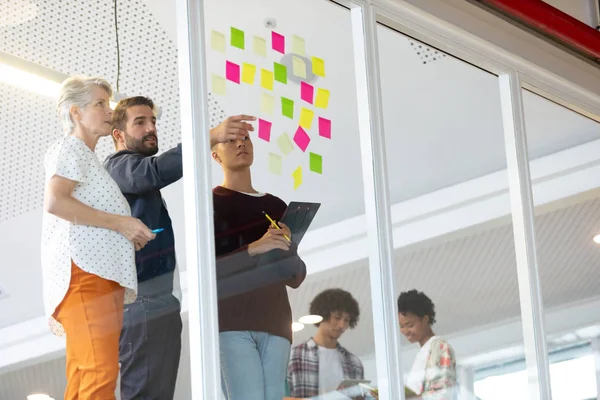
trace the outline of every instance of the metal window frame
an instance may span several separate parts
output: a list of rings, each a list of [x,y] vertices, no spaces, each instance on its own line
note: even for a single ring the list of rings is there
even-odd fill
[[[535,248],[533,213],[522,100],[523,87],[600,122],[600,96],[548,72],[541,66],[535,65],[402,1],[386,0],[330,0],[351,10],[357,88],[359,96],[359,124],[366,210],[370,248],[370,272],[373,301],[378,376],[381,399],[404,399],[400,357],[399,329],[396,323],[392,236],[378,59],[377,23],[382,23],[499,75],[513,217],[522,318],[532,399],[549,399],[550,389],[546,343],[543,327],[543,310]],[[211,178],[206,172],[210,168],[205,55],[204,4],[203,0],[178,0],[178,36],[184,176],[184,196],[186,212],[186,236],[189,282],[191,371],[193,375],[192,392],[194,399],[216,398],[220,392],[219,348],[212,211]]]

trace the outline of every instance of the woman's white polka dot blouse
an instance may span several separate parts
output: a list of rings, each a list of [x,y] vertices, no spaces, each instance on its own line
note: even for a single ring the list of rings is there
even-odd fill
[[[82,270],[116,282],[125,288],[125,303],[131,303],[136,299],[137,281],[135,261],[135,251],[133,243],[116,231],[72,223],[44,211],[41,250],[45,309],[52,332],[60,337],[65,335],[62,325],[52,318],[52,314],[64,298],[70,284],[71,259]],[[93,208],[110,213],[131,216],[130,207],[117,185],[99,161],[95,153],[80,139],[73,136],[65,136],[50,147],[45,156],[45,182],[56,175],[78,182],[72,194],[74,198]]]

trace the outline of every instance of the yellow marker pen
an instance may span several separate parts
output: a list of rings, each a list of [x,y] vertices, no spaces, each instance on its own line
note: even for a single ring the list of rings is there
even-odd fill
[[[276,227],[276,228],[281,230],[282,228],[278,226],[274,220],[265,212],[263,210],[263,213],[266,217],[271,223],[272,225]],[[286,235],[283,236],[287,239],[287,240],[291,242],[290,238]]]

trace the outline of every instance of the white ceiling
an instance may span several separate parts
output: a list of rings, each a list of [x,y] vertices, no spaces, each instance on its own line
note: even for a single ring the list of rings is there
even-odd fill
[[[497,78],[486,72],[420,44],[382,26],[379,31],[385,129],[392,204],[397,203],[506,168]],[[324,156],[323,176],[308,172],[307,157],[297,149],[286,158],[282,177],[267,173],[266,156],[276,146],[255,139],[257,158],[253,171],[256,187],[278,195],[286,200],[310,200],[324,203],[314,227],[329,225],[364,213],[364,206],[349,11],[322,0],[265,0],[261,1],[207,0],[206,27],[228,33],[230,25],[243,29],[247,36],[268,34],[261,21],[268,16],[277,18],[277,30],[286,35],[296,34],[305,38],[308,53],[326,59],[327,77],[315,83],[331,89],[330,107],[324,114],[334,122],[332,140],[314,138],[310,149]],[[0,88],[0,205],[0,284],[10,295],[0,301],[0,328],[42,315],[39,239],[41,233],[42,157],[50,142],[61,135],[52,101],[2,84]],[[451,334],[520,315],[511,227],[507,224],[484,225],[478,230],[397,251],[398,289],[417,287],[431,295],[438,307],[439,333]],[[39,17],[17,26],[0,26],[0,50],[69,74],[78,73],[103,75],[115,84],[116,66],[112,1],[38,0]],[[158,129],[162,148],[167,149],[180,139],[176,47],[176,20],[172,1],[148,0],[120,3],[121,93],[151,95],[164,110]],[[590,244],[589,235],[599,230],[600,201],[593,199],[537,217],[540,266],[545,304],[548,308],[600,296],[598,285],[598,249]],[[600,138],[598,124],[526,91],[524,97],[530,157],[538,158]],[[364,260],[310,277],[300,289],[290,293],[295,317],[306,313],[309,301],[322,289],[339,286],[351,291],[361,303],[362,319],[357,329],[344,335],[344,344],[360,356],[373,353],[372,323],[369,276]],[[257,97],[260,90],[254,87],[228,85],[228,97],[215,96],[226,113],[259,113]],[[182,188],[180,182],[164,192],[174,217],[180,267],[185,270]],[[208,48],[208,73],[221,73],[224,60],[252,62],[265,67],[278,58],[271,54],[267,61],[229,47],[225,56]],[[33,382],[61,386],[61,380],[33,371],[7,377],[17,389]],[[298,164],[305,167],[304,184],[294,192],[289,174]],[[274,133],[293,133],[294,123],[279,117],[273,119]],[[278,95],[296,96],[297,86],[278,87]],[[101,159],[112,150],[109,139],[102,142],[98,149]],[[220,171],[213,167],[214,183],[220,182]],[[309,328],[296,336],[298,341],[313,331]]]

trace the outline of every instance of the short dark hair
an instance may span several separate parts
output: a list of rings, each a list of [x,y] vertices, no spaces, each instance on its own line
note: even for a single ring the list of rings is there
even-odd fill
[[[356,326],[359,320],[360,314],[359,304],[358,303],[349,292],[341,289],[327,289],[316,296],[311,303],[309,309],[309,313],[312,315],[321,315],[325,321],[329,320],[332,314],[336,312],[348,313],[350,316],[350,321],[349,326],[352,330]],[[315,326],[320,326],[318,322]]]
[[[150,98],[142,96],[133,96],[135,97],[126,98],[119,101],[116,106],[112,116],[112,129],[124,130],[127,120],[127,110],[132,107],[142,105],[147,106],[151,108],[153,112],[156,112],[154,102]],[[117,146],[117,142],[114,136],[112,136],[115,147]]]
[[[420,292],[415,289],[401,293],[397,300],[398,308],[398,312],[404,314],[404,315],[411,314],[415,315],[421,318],[428,315],[430,325],[432,325],[436,322],[435,315],[435,305],[429,297],[422,292],[421,292]]]

